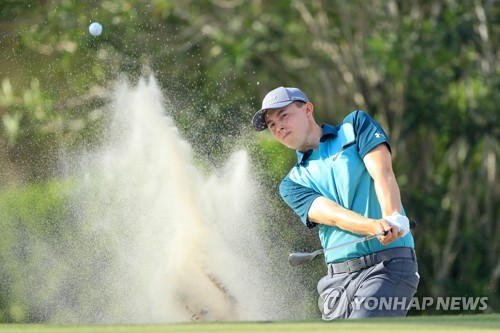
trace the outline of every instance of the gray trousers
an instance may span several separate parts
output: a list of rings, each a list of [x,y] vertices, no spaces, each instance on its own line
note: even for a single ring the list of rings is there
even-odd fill
[[[347,318],[393,317],[406,315],[414,294],[416,293],[420,278],[418,274],[418,266],[416,258],[393,258],[356,272],[350,273],[328,274],[318,282],[318,292],[320,296],[318,303],[324,320],[329,320]]]

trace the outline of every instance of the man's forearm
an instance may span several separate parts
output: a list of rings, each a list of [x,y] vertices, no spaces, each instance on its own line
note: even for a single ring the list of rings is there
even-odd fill
[[[401,213],[402,207],[399,188],[392,167],[392,162],[390,153],[386,145],[379,145],[367,154],[364,158],[365,165],[373,180],[376,193],[381,209],[382,216],[389,216],[394,212]]]
[[[398,185],[394,173],[390,171],[374,180],[374,185],[377,196],[382,212],[382,216],[390,216],[394,212],[402,213],[402,207],[400,193]]]
[[[363,216],[357,213],[343,207],[331,200],[325,197],[318,197],[313,202],[309,210],[308,215],[309,220],[313,222],[334,226],[353,233],[365,235],[374,233],[374,220]]]

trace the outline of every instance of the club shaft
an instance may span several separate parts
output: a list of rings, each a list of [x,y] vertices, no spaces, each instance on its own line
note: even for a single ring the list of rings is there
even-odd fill
[[[384,231],[376,234],[363,237],[359,239],[342,244],[332,247],[326,249],[322,249],[309,253],[298,252],[290,254],[288,260],[290,265],[295,266],[301,265],[312,260],[317,256],[324,253],[324,252],[329,251],[350,245],[362,242],[385,234]]]
[[[382,236],[386,233],[384,232],[380,232],[378,233],[366,236],[362,238],[352,241],[338,245],[325,249],[315,251],[315,253],[318,252],[318,254],[324,252],[330,251],[333,250],[347,246],[352,245],[369,240],[377,237]]]
[[[331,250],[337,249],[362,242],[381,236],[388,234],[384,231],[378,233],[366,236],[362,238],[325,249],[320,249],[313,252],[307,253],[301,252],[297,252],[290,254],[288,260],[290,265],[295,266],[301,265],[312,260],[317,256]],[[410,229],[415,228],[416,224],[414,221],[410,221]]]

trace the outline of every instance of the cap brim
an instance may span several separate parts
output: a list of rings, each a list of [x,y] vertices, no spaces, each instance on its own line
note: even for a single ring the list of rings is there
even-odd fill
[[[252,119],[252,123],[253,127],[256,131],[262,131],[266,129],[267,129],[267,125],[265,121],[265,114],[267,110],[268,109],[261,109],[255,113]]]
[[[252,123],[253,127],[256,131],[262,131],[268,128],[265,119],[265,115],[267,110],[270,109],[278,108],[286,106],[290,104],[295,101],[284,101],[286,102],[282,102],[273,104],[266,108],[260,110],[255,113],[252,119]]]

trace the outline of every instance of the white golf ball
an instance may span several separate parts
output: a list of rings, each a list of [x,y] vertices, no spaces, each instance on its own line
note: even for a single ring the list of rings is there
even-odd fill
[[[99,36],[102,32],[102,26],[101,24],[97,22],[94,22],[89,25],[89,31],[91,35],[95,36]]]

